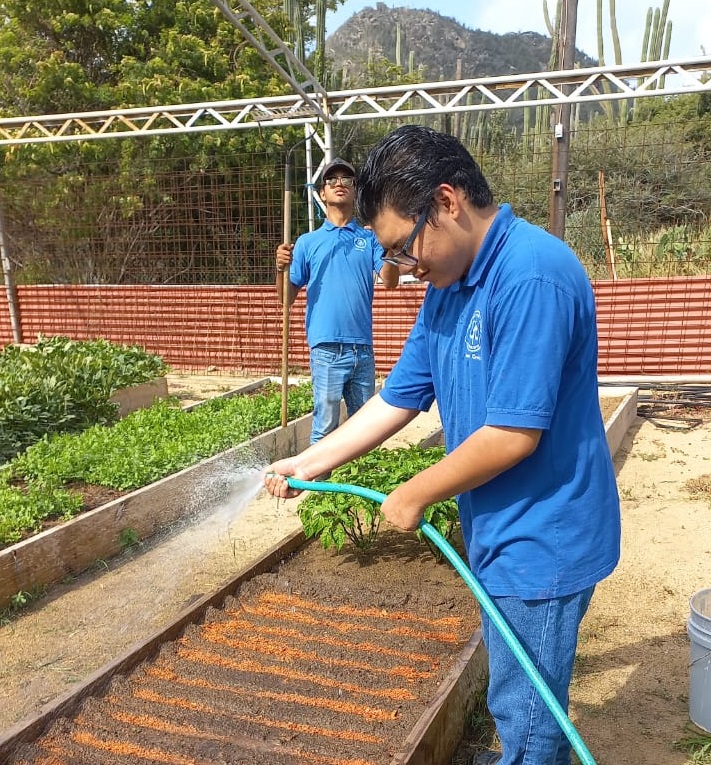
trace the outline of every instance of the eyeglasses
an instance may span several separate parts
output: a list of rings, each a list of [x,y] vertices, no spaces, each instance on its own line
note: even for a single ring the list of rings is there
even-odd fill
[[[324,180],[324,185],[334,189],[337,185],[339,183],[346,188],[350,188],[354,186],[355,180],[354,176],[337,176],[333,177],[330,177]]]
[[[413,245],[420,231],[427,221],[430,207],[428,205],[420,215],[412,231],[399,251],[390,256],[382,257],[383,262],[398,266],[415,267],[418,263],[418,258],[407,252]]]

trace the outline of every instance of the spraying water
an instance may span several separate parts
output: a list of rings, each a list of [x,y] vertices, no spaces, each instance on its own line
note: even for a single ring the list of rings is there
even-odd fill
[[[163,607],[173,609],[197,599],[221,584],[250,563],[265,548],[267,537],[261,527],[263,508],[253,504],[263,487],[262,466],[252,458],[240,457],[240,462],[234,455],[211,465],[200,480],[191,485],[188,496],[176,495],[174,502],[183,504],[187,511],[182,520],[151,541],[142,549],[140,568],[143,588],[148,580],[152,594],[152,608],[158,612]]]
[[[214,466],[210,473],[196,484],[191,493],[191,511],[186,518],[186,523],[190,528],[189,532],[190,540],[188,549],[205,549],[212,545],[228,544],[232,545],[235,539],[239,539],[239,521],[263,488],[262,467],[252,461],[239,463],[229,462]]]

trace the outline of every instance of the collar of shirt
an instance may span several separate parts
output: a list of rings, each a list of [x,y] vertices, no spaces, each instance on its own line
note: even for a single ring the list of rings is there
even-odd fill
[[[351,218],[344,226],[338,226],[330,221],[326,219],[323,225],[326,230],[330,230],[337,229],[346,228],[354,232],[357,228],[357,223],[355,218]]]
[[[468,272],[459,282],[452,285],[455,290],[461,287],[473,287],[482,280],[490,262],[496,255],[504,239],[505,235],[515,216],[509,203],[505,203],[499,206],[499,210],[481,245]]]

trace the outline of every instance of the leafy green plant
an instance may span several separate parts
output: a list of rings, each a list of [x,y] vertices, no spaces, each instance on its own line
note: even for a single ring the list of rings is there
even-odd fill
[[[13,617],[28,607],[34,602],[39,599],[45,594],[46,590],[45,586],[35,586],[29,591],[20,591],[11,596],[9,605],[7,608],[0,610],[0,626],[4,626],[11,622]]]
[[[74,341],[62,336],[41,337],[34,346],[7,345],[0,353],[0,463],[11,458],[47,434],[61,432],[76,432],[95,424],[109,424],[117,419],[118,406],[109,400],[111,395],[122,388],[149,381],[166,373],[169,369],[161,358],[138,347],[118,345],[102,339],[87,341]]]
[[[127,549],[135,546],[139,543],[140,539],[138,532],[132,528],[124,528],[119,535],[119,543],[123,549]]]
[[[40,529],[47,518],[67,519],[81,511],[83,503],[80,491],[70,491],[69,486],[84,483],[104,486],[123,491],[139,488],[246,441],[256,435],[279,425],[281,417],[281,393],[279,385],[269,384],[254,394],[209,400],[189,411],[181,409],[176,399],[158,401],[148,408],[137,410],[112,426],[96,425],[79,433],[46,435],[0,470],[0,544],[11,544]],[[288,418],[293,419],[312,410],[312,389],[310,383],[291,388],[288,399]]]
[[[317,537],[325,549],[332,547],[339,551],[348,540],[362,551],[371,548],[377,537],[382,516],[378,503],[354,495],[326,492],[312,492],[297,506],[306,537]],[[394,449],[379,448],[333,471],[331,482],[353,484],[388,494],[400,484],[444,457],[444,447],[423,447],[413,445]],[[458,513],[455,500],[451,499],[427,507],[424,517],[446,538],[450,538],[458,520]],[[427,542],[438,561],[443,555],[418,531],[418,536]]]
[[[694,765],[711,765],[711,735],[694,726],[690,723],[687,727],[687,733],[684,738],[675,743],[675,749],[686,752],[688,758],[688,762]]]
[[[80,511],[82,504],[81,497],[69,491],[51,484],[31,484],[24,488],[10,484],[8,474],[4,473],[0,478],[0,544],[11,544],[19,541],[30,534],[40,530],[44,521],[50,518],[68,520]]]

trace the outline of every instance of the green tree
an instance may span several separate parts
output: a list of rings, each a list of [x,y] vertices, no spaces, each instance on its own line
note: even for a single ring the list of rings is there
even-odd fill
[[[131,281],[245,281],[233,272],[237,261],[250,273],[270,261],[273,246],[266,219],[248,222],[240,210],[245,200],[226,197],[227,186],[249,189],[258,198],[248,200],[257,209],[279,209],[284,144],[290,142],[290,132],[248,130],[193,135],[185,133],[141,138],[28,145],[3,149],[0,176],[6,199],[6,224],[13,230],[14,260],[21,269],[18,281],[122,282]],[[5,116],[45,115],[141,106],[218,101],[277,95],[288,91],[288,85],[217,8],[202,0],[51,0],[38,11],[22,0],[0,1],[0,108]],[[277,33],[287,35],[288,22],[279,3],[263,0],[257,9]],[[180,185],[170,174],[182,173]]]

